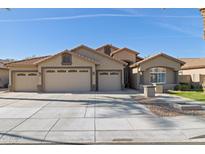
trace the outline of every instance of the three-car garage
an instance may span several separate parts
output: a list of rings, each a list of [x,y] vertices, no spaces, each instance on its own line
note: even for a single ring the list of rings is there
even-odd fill
[[[46,92],[84,92],[91,91],[92,89],[92,69],[90,68],[85,68],[81,67],[83,68],[46,68],[42,70],[43,73],[41,81],[42,80],[43,91]],[[122,72],[118,70],[99,70],[101,71],[97,71],[96,76],[97,74],[96,82],[98,91],[114,91],[121,90],[121,84]],[[19,71],[11,73],[13,74],[13,83],[14,91],[21,92],[26,91],[31,92],[35,92],[39,89],[37,89],[38,81],[38,72],[36,71],[31,71],[17,72]]]

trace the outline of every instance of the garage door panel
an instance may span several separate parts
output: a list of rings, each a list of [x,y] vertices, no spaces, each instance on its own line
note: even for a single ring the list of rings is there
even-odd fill
[[[90,71],[89,69],[54,69],[52,73],[47,71],[45,71],[44,77],[45,87],[45,91],[48,92],[73,92],[90,91],[91,89],[91,85],[90,87],[91,82]]]
[[[98,90],[101,91],[116,91],[121,90],[121,75],[120,71],[99,71],[98,74]]]
[[[38,77],[36,72],[16,72],[18,73],[14,73],[14,91],[29,91],[27,92],[37,91],[37,89]]]

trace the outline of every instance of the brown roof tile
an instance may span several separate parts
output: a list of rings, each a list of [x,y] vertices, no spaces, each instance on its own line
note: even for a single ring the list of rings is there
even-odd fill
[[[142,60],[131,65],[130,67],[135,67],[143,63],[153,59],[157,57],[162,56],[177,62],[181,64],[182,65],[186,64],[185,63],[185,62],[181,60],[170,56],[164,53],[159,53],[157,54],[156,54],[152,56],[145,58]]]
[[[119,52],[126,50],[130,52],[137,54],[135,55],[140,54],[138,52],[125,47],[123,48],[121,48],[116,50],[111,53],[111,55],[113,55]]]
[[[43,56],[41,57],[37,57],[26,59],[21,60],[17,61],[10,62],[6,64],[7,66],[18,65],[35,65],[35,62],[36,64],[39,60],[40,61],[44,59],[46,59],[51,56]]]
[[[179,59],[185,62],[185,63],[182,67],[182,69],[194,69],[201,68],[205,68],[205,58],[181,58]]]

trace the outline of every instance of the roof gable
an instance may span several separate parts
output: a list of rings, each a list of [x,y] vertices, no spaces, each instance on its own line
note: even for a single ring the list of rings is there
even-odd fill
[[[124,51],[125,51],[138,55],[136,54],[140,54],[139,53],[135,51],[125,47],[123,48],[121,48],[116,50],[111,53],[111,57],[112,56],[117,53]]]
[[[164,57],[171,60],[172,61],[174,61],[181,64],[182,65],[184,65],[186,63],[182,61],[176,58],[175,58],[163,53],[159,53],[159,54],[154,55],[144,59],[130,66],[131,67],[135,67],[140,65],[153,59],[160,57]]]
[[[98,64],[95,60],[81,55],[76,53],[74,53],[66,49],[67,50],[65,50],[54,55],[49,57],[46,59],[44,59],[41,61],[36,62],[35,64],[39,64],[46,61],[56,57],[57,56],[62,55],[60,54],[68,53],[72,55],[76,56],[82,59],[90,62],[96,64]]]
[[[71,52],[74,52],[78,49],[83,48],[95,53],[102,56],[114,61],[115,61],[121,64],[126,65],[128,64],[124,62],[116,59],[107,55],[103,53],[97,52],[96,50],[84,45],[81,45],[79,46],[72,49],[71,48]]]

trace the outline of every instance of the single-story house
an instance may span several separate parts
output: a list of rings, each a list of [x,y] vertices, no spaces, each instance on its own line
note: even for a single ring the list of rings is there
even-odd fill
[[[180,82],[183,83],[194,83],[198,84],[198,83],[202,85],[205,85],[205,58],[181,58],[179,59],[185,62],[185,65],[181,67],[181,69],[179,73]]]
[[[140,57],[138,52],[128,48],[119,48],[109,44],[107,44],[95,49],[82,45],[72,49],[63,51],[51,56],[38,57],[11,62],[7,64],[9,71],[9,87],[10,91],[27,91],[50,92],[70,92],[93,91],[111,91],[120,90],[126,87],[138,89],[142,88],[143,85],[159,83],[164,84],[165,89],[171,88],[178,83],[178,72],[184,63],[184,62],[175,58],[162,53],[144,59]]]
[[[131,82],[132,88],[142,90],[144,85],[152,85],[159,84],[163,85],[163,91],[165,91],[169,89],[173,89],[178,83],[178,72],[181,68],[181,66],[185,64],[184,62],[180,60],[163,53],[159,53],[159,54],[154,55],[144,59],[129,66],[132,68],[132,77]]]
[[[124,67],[128,64],[124,62],[113,58],[105,54],[98,52],[95,50],[84,45],[82,45],[72,49],[63,51],[51,56],[38,57],[9,63],[6,65],[9,69],[9,87],[10,91],[27,91],[50,92],[70,92],[93,91],[97,90],[101,91],[120,90],[124,88]]]
[[[8,68],[5,67],[4,62],[0,62],[0,88],[2,88],[7,87],[9,80],[9,72]]]

